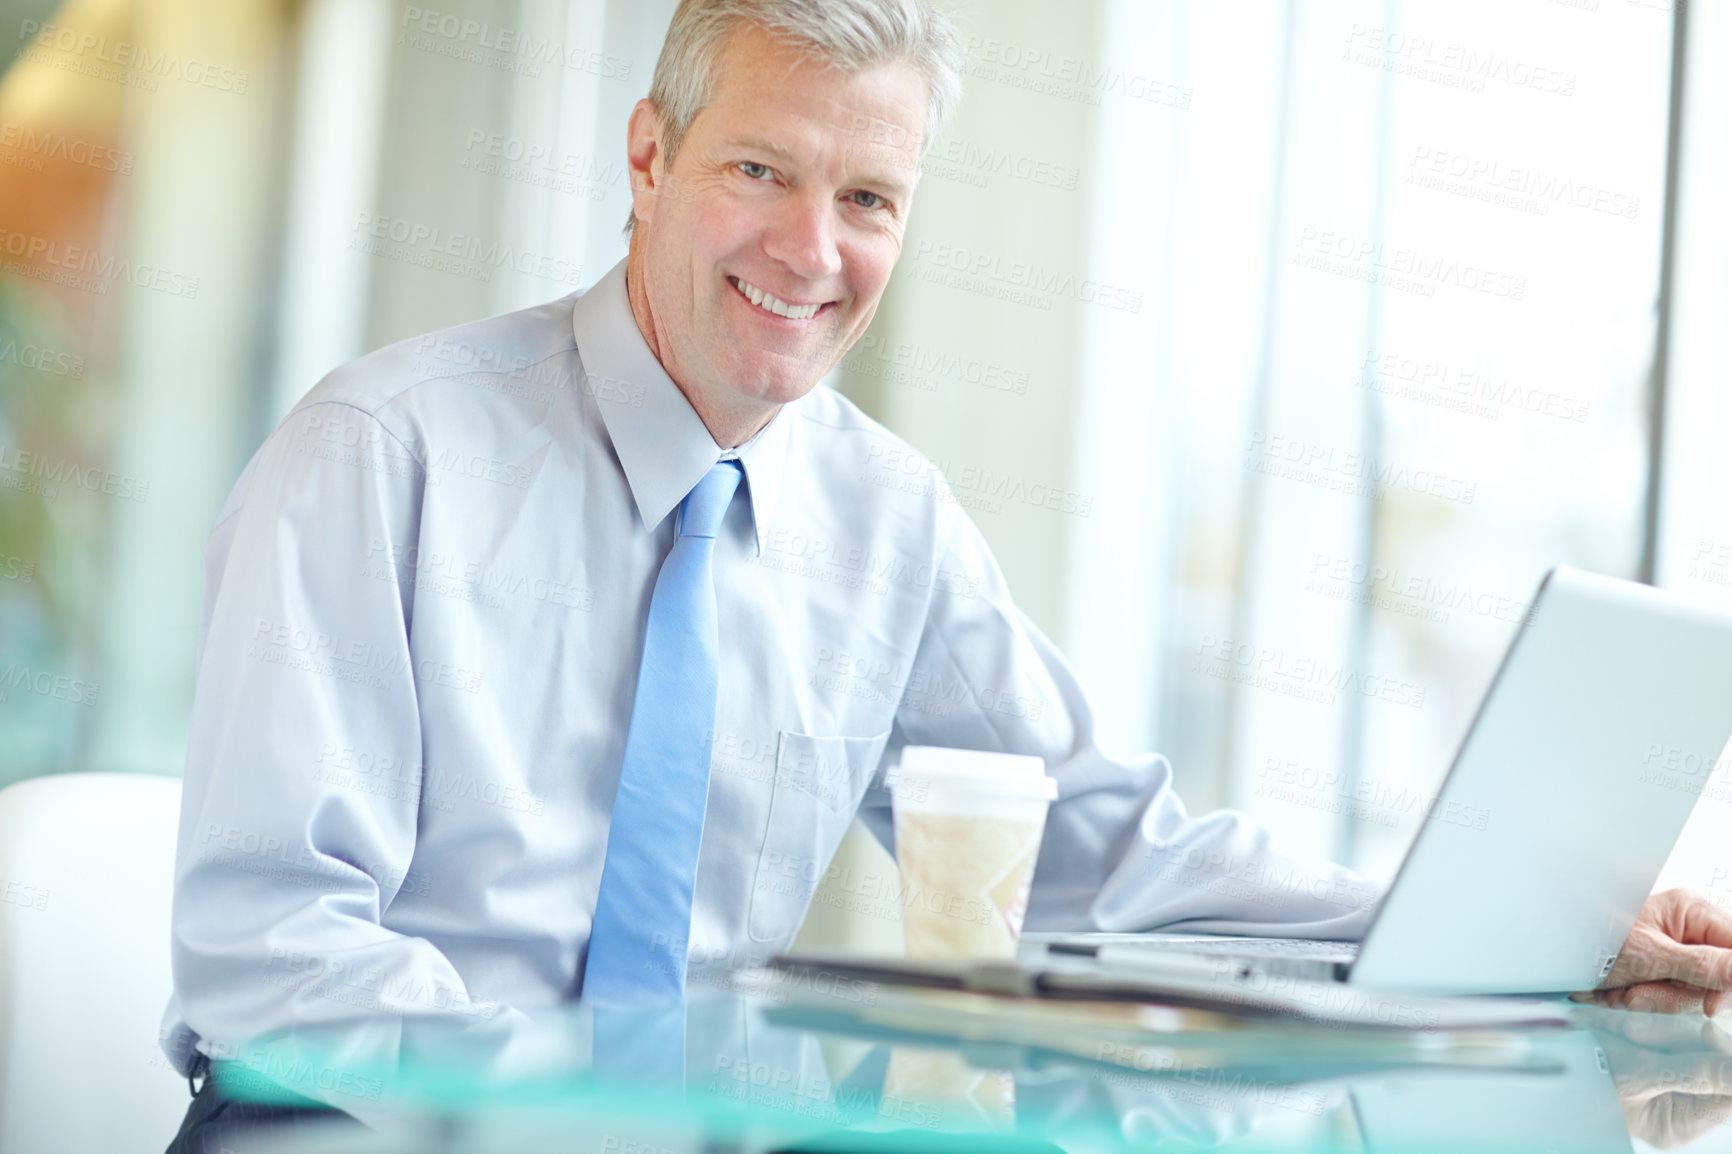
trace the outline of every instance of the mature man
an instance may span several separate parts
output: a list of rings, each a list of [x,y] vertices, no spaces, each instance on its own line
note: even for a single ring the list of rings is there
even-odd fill
[[[337,370],[310,392],[255,455],[224,508],[209,545],[203,634],[181,824],[165,1049],[188,1072],[207,1054],[281,1027],[383,1013],[488,1016],[580,996],[610,1003],[678,994],[688,960],[748,962],[788,946],[845,828],[856,813],[889,845],[883,770],[910,743],[1039,754],[1058,783],[1027,918],[1031,927],[1186,928],[1348,938],[1360,934],[1375,894],[1345,868],[1285,860],[1264,831],[1232,811],[1187,817],[1161,757],[1117,759],[1099,749],[1085,696],[1058,652],[1016,609],[990,552],[933,468],[819,381],[868,326],[900,252],[923,151],[958,93],[959,43],[926,0],[684,0],[627,136],[635,218],[628,258],[583,295],[394,345]],[[1675,898],[1651,907],[1624,972],[1665,980],[1640,996],[1689,1008],[1728,985],[1728,960],[1732,936],[1712,908]]]

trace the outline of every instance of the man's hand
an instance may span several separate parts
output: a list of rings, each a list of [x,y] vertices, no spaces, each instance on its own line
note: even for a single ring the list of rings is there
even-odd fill
[[[1638,1012],[1701,1013],[1711,1016],[1732,1000],[1732,916],[1702,897],[1685,889],[1674,889],[1649,897],[1614,965],[1595,992],[1573,995],[1575,999]]]

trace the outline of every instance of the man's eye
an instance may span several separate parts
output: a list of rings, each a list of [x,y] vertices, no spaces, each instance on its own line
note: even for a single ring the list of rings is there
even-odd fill
[[[850,195],[855,203],[861,207],[871,209],[882,207],[887,203],[883,197],[878,194],[863,190],[858,190]]]
[[[737,166],[743,174],[754,180],[760,180],[767,179],[772,172],[768,165],[756,162],[742,162]]]

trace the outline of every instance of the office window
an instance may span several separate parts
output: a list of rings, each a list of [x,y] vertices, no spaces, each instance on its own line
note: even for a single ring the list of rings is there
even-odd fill
[[[1135,146],[1143,125],[1105,117],[1093,253],[1105,280],[1142,274],[1163,296],[1140,332],[1091,345],[1100,362],[1078,385],[1100,393],[1097,430],[1118,452],[1095,463],[1100,486],[1146,493],[1144,506],[1083,532],[1072,602],[1087,677],[1114,687],[1122,741],[1165,750],[1193,807],[1234,804],[1270,823],[1292,850],[1347,860],[1374,877],[1387,877],[1428,811],[1447,763],[1544,569],[1556,562],[1635,577],[1641,553],[1648,453],[1645,407],[1653,351],[1670,68],[1671,15],[1639,4],[1262,5],[1257,19],[1212,5],[1113,5],[1106,43],[1128,69],[1144,44],[1173,45],[1154,65],[1192,94],[1151,155]],[[1113,631],[1115,611],[1139,590],[1154,607],[1147,633]],[[1162,540],[1127,574],[1116,563],[1124,536],[1147,528]],[[1113,434],[1118,400],[1154,419]]]

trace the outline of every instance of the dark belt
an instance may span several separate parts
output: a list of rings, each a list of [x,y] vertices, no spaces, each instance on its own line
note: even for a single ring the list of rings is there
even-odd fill
[[[344,1113],[339,1108],[322,1101],[301,1095],[263,1079],[257,1079],[271,1090],[271,1097],[267,1099],[268,1107],[293,1112]],[[196,1052],[187,1076],[189,1090],[195,1099],[207,1090],[227,1098],[235,1095],[223,1095],[222,1088],[216,1081],[209,1057],[201,1052]],[[230,1070],[242,1083],[241,1097],[246,1098],[245,1087],[250,1075],[246,1069]]]

